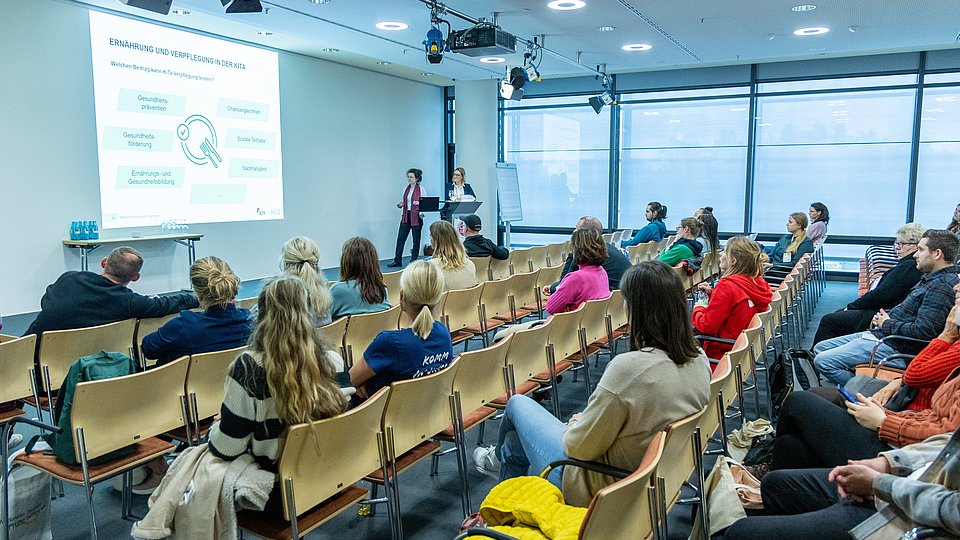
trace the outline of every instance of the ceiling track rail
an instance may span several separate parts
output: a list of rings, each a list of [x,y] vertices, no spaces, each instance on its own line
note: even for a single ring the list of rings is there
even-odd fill
[[[658,24],[626,0],[618,0],[619,3],[634,14],[661,35],[672,43],[686,54],[698,62],[704,62],[701,58]]]

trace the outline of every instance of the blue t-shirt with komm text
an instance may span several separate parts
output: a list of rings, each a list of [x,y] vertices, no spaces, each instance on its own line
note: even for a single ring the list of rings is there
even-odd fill
[[[416,378],[432,374],[448,366],[453,359],[451,336],[446,327],[439,322],[434,322],[432,330],[427,339],[422,339],[409,329],[386,331],[379,333],[363,354],[368,366],[377,374],[366,383],[367,394],[371,395],[380,389],[395,381]]]

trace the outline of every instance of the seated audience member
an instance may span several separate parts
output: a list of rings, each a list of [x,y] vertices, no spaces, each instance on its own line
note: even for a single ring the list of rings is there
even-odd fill
[[[692,319],[694,328],[701,333],[721,338],[735,340],[748,325],[753,316],[767,309],[772,298],[772,291],[761,275],[766,256],[761,251],[759,245],[743,236],[738,236],[728,240],[725,250],[720,253],[719,262],[722,276],[714,287],[702,282],[698,287],[708,295],[709,301],[704,301],[693,308]],[[707,341],[704,345],[705,352],[709,358],[720,359],[723,354],[733,347],[729,344]]]
[[[395,381],[421,377],[434,373],[448,366],[454,358],[450,333],[442,323],[435,320],[432,311],[439,302],[444,291],[444,277],[436,265],[423,261],[416,261],[408,266],[401,275],[400,290],[400,303],[402,311],[413,321],[412,327],[399,330],[387,330],[379,333],[360,358],[350,369],[350,380],[357,390],[357,397],[363,399]]]
[[[692,276],[705,264],[710,265],[719,258],[720,248],[718,233],[718,222],[711,212],[704,212],[699,216],[694,216],[701,225],[700,232],[698,237],[703,239],[703,244],[707,252],[690,259],[686,259],[675,265],[678,268],[684,268],[687,274]]]
[[[813,243],[816,246],[826,237],[829,219],[829,212],[827,207],[821,202],[813,202],[808,210],[809,216],[809,225],[806,231],[807,236]]]
[[[898,450],[883,451],[878,456],[843,464],[834,468],[773,471],[763,477],[760,491],[764,505],[763,515],[753,515],[738,521],[728,528],[724,536],[726,540],[767,540],[775,538],[788,538],[800,540],[845,540],[851,538],[899,538],[904,531],[916,527],[942,529],[953,535],[960,535],[960,484],[956,473],[960,468],[960,431],[951,435],[944,433]],[[888,536],[870,535],[880,526],[900,516],[905,518],[898,532]],[[848,532],[856,527],[858,534],[852,535]]]
[[[344,242],[340,263],[340,280],[331,287],[332,304],[331,315],[334,320],[346,316],[383,311],[391,307],[387,300],[387,292],[375,247],[369,240],[363,237],[353,237]]]
[[[667,216],[667,207],[655,201],[648,204],[645,211],[645,216],[649,223],[638,231],[631,239],[622,241],[620,247],[625,248],[647,242],[656,241],[658,242],[666,236],[666,227],[663,221]]]
[[[924,345],[904,340],[892,339],[877,346],[878,339],[896,335],[922,340],[931,340],[936,336],[954,302],[953,287],[958,283],[957,268],[953,262],[956,258],[958,249],[958,238],[948,231],[931,229],[924,233],[914,254],[917,261],[917,269],[924,274],[904,300],[888,313],[882,309],[873,317],[870,330],[846,335],[820,342],[814,347],[815,363],[822,377],[834,384],[844,384],[853,376],[852,371],[858,363],[866,363],[875,347],[874,361],[883,360],[895,353],[917,354]],[[903,359],[894,359],[885,364],[890,367],[901,368],[907,367]]]
[[[806,236],[806,229],[808,222],[807,215],[801,212],[790,213],[786,227],[789,234],[783,235],[769,253],[770,262],[775,265],[786,264],[795,265],[803,255],[814,251],[813,242]]]
[[[897,229],[894,251],[898,261],[894,267],[886,271],[872,289],[856,300],[848,304],[843,310],[822,316],[813,343],[815,345],[825,340],[869,329],[871,320],[880,309],[890,310],[905,299],[911,289],[920,279],[922,274],[917,268],[917,261],[913,256],[924,230],[920,224],[909,223]]]
[[[676,233],[676,237],[671,245],[659,255],[658,260],[670,266],[674,266],[684,260],[696,258],[700,256],[703,250],[702,244],[696,240],[700,232],[700,223],[696,218],[688,217],[681,220]]]
[[[480,218],[474,214],[463,217],[464,231],[464,236],[463,245],[468,256],[473,257],[484,257],[489,256],[499,260],[506,260],[509,256],[509,250],[505,247],[498,246],[493,242],[480,234],[482,223]]]
[[[947,229],[948,230],[956,235],[960,238],[960,204],[958,204],[954,212],[953,217]]]
[[[40,337],[45,331],[81,328],[105,324],[133,318],[156,318],[199,306],[199,302],[193,294],[185,293],[161,296],[146,296],[135,293],[127,285],[139,279],[143,261],[140,253],[130,247],[118,247],[100,262],[103,270],[100,274],[84,271],[67,271],[48,287],[41,300],[41,311],[24,335],[35,334]]]
[[[856,394],[857,404],[847,402],[844,409],[811,392],[793,392],[785,401],[778,420],[772,463],[772,469],[827,467],[842,465],[849,459],[866,459],[881,451],[918,442],[933,435],[953,431],[960,426],[960,368],[953,370],[933,394],[928,408],[921,410],[891,411],[883,407],[878,398]],[[934,342],[929,348],[927,364],[956,362],[956,351]],[[890,395],[881,395],[885,404]]]
[[[219,458],[230,461],[245,453],[251,453],[261,469],[276,472],[283,435],[289,426],[335,416],[346,410],[346,401],[335,379],[335,373],[343,367],[343,360],[320,339],[314,329],[314,318],[308,285],[298,277],[284,275],[265,285],[258,298],[259,321],[253,332],[248,349],[239,355],[228,371],[219,422],[211,426],[208,449]],[[281,489],[275,484],[264,511],[275,517],[282,516]]]
[[[554,292],[549,293],[545,307],[546,313],[553,314],[575,310],[586,301],[606,298],[610,296],[609,279],[602,265],[607,257],[607,247],[598,231],[592,228],[578,228],[572,233],[571,240],[572,256],[577,269],[563,276]]]
[[[623,253],[612,244],[606,242],[606,256],[602,264],[608,278],[609,290],[620,289],[620,280],[623,274],[630,266],[630,262]],[[583,216],[578,220],[575,229],[593,229],[602,237],[602,224],[598,218],[591,216]],[[578,266],[572,253],[567,256],[561,274],[561,282],[566,275],[577,270]],[[544,289],[544,294],[549,295],[554,293],[560,281]]]
[[[705,206],[697,209],[692,216],[699,219],[703,214],[713,214],[714,208],[709,206]]]
[[[710,398],[708,361],[694,340],[681,281],[670,267],[655,261],[647,261],[633,267],[624,275],[622,289],[631,325],[630,352],[618,355],[608,365],[582,413],[574,414],[565,425],[530,397],[516,395],[509,398],[496,446],[475,449],[474,457],[478,470],[490,475],[499,474],[500,480],[526,475],[538,475],[550,462],[566,458],[595,461],[628,470],[636,470],[653,436],[672,422],[703,409]],[[597,491],[612,482],[612,478],[572,467],[551,471],[547,479],[561,489],[567,504],[586,507]]]
[[[452,225],[445,221],[437,221],[430,225],[430,235],[433,254],[429,262],[435,266],[443,275],[445,286],[444,290],[453,290],[470,288],[477,285],[476,269],[474,263],[466,255],[465,249]]]
[[[309,289],[315,327],[324,326],[332,321],[331,313],[332,297],[325,277],[319,268],[319,249],[315,241],[308,237],[300,236],[289,239],[281,248],[281,267],[285,274],[295,275],[303,279]]]
[[[234,303],[241,281],[226,262],[216,257],[206,257],[198,260],[191,266],[189,274],[190,280],[203,312],[182,311],[179,316],[169,321],[156,331],[143,337],[141,348],[146,357],[158,360],[157,365],[162,365],[185,355],[232,349],[246,344],[250,334],[249,311],[239,307]]]

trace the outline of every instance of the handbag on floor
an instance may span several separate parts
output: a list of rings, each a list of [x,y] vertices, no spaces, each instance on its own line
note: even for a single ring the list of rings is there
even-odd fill
[[[50,510],[52,477],[36,469],[14,462],[14,458],[22,451],[10,457],[8,464],[10,468],[9,478],[10,482],[9,491],[10,538],[26,540],[52,540]],[[0,527],[6,526],[0,519]]]
[[[769,366],[767,371],[769,390],[773,407],[772,411],[774,419],[778,417],[781,408],[787,397],[794,391],[806,390],[813,386],[820,386],[819,374],[813,362],[814,356],[809,350],[791,348],[780,353]]]

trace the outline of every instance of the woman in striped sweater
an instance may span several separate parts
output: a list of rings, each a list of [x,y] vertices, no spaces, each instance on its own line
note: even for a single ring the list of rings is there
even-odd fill
[[[281,439],[289,426],[334,416],[346,410],[346,402],[335,379],[335,372],[342,368],[342,359],[320,340],[314,330],[308,286],[298,277],[286,275],[266,284],[258,298],[259,320],[246,350],[238,357],[229,370],[219,422],[210,429],[208,449],[219,458],[230,461],[247,452],[251,453],[261,468],[276,472]],[[274,489],[265,509],[269,512],[281,512],[280,489]]]

